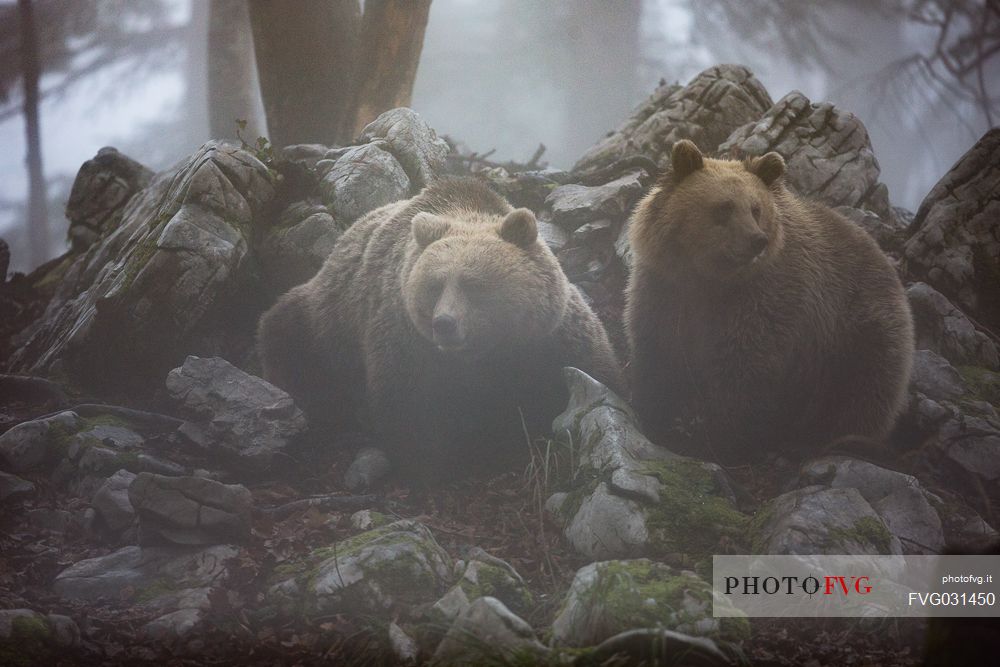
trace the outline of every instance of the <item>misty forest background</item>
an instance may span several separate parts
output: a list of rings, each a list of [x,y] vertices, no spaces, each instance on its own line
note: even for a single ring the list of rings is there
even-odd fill
[[[305,142],[340,144],[384,109],[407,104],[423,115],[437,131],[494,160],[526,161],[544,144],[543,162],[567,170],[587,147],[616,126],[662,81],[683,83],[709,65],[732,61],[749,66],[776,100],[796,88],[814,101],[829,101],[860,116],[868,129],[893,203],[913,210],[933,184],[1000,116],[1000,0],[614,0],[410,0],[298,0],[294,2],[231,0],[0,0],[0,234],[12,248],[11,271],[26,271],[66,250],[64,209],[76,169],[102,146],[113,145],[152,169],[163,169],[210,138],[235,138],[237,117],[247,120],[243,138],[269,137],[275,145]],[[275,106],[280,99],[297,99],[293,109]]]

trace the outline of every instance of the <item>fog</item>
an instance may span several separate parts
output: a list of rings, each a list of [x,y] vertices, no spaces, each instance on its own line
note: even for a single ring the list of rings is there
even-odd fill
[[[618,124],[662,81],[685,83],[706,66],[734,61],[752,68],[775,101],[795,88],[815,102],[828,101],[857,114],[867,125],[892,203],[913,210],[937,179],[988,129],[987,116],[973,103],[935,88],[934,81],[891,66],[899,59],[928,50],[938,31],[891,11],[906,2],[868,3],[852,0],[824,3],[772,1],[778,18],[736,22],[732,13],[770,3],[700,2],[693,0],[600,0],[504,1],[434,0],[411,104],[434,128],[478,152],[495,150],[494,159],[526,161],[541,143],[547,148],[542,159],[554,167],[569,168],[585,149]],[[131,17],[136,30],[160,25],[177,27],[173,44],[150,46],[144,58],[142,39],[135,39],[128,56],[88,74],[86,64],[94,49],[82,48],[70,56],[70,66],[83,73],[67,84],[67,70],[43,72],[41,115],[42,155],[50,198],[50,257],[63,251],[66,223],[61,212],[77,167],[104,145],[113,145],[151,168],[162,169],[208,139],[206,76],[207,0],[147,0],[135,6],[158,6],[155,11]],[[0,102],[0,233],[12,247],[12,271],[31,269],[23,230],[27,187],[24,120],[18,109],[23,96],[8,52],[4,62],[7,99]],[[6,22],[17,13],[12,3],[0,3]],[[123,3],[105,0],[96,4],[118,12]]]

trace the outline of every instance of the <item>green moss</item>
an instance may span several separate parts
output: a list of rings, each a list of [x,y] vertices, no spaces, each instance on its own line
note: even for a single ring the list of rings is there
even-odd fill
[[[573,488],[568,493],[558,511],[562,518],[566,521],[572,520],[576,515],[585,500],[592,495],[597,488],[601,480],[600,476],[595,471],[588,469],[585,473],[581,473],[578,477]]]
[[[71,254],[47,272],[33,285],[36,289],[44,291],[50,288],[54,288],[62,280],[69,268],[79,255]]]
[[[473,583],[464,577],[459,584],[470,601],[485,596],[495,597],[503,602],[516,613],[523,613],[530,609],[533,603],[533,597],[529,590],[511,574],[499,566],[480,562],[477,572],[477,582]]]
[[[43,664],[52,657],[52,631],[48,624],[43,618],[35,616],[19,616],[12,619],[11,626],[11,636],[0,644],[0,664],[9,665],[15,667]]]
[[[48,421],[48,427],[47,436],[54,458],[61,459],[67,456],[70,444],[72,439],[79,431],[68,427],[55,421]]]
[[[138,604],[150,602],[162,596],[175,592],[177,588],[172,582],[164,578],[160,578],[139,590],[136,595],[135,599]]]
[[[112,415],[105,414],[94,417],[84,418],[85,428],[89,429],[100,426],[110,426],[119,427],[131,430],[134,428],[133,424],[128,420]]]
[[[747,527],[745,541],[750,543],[751,554],[762,554],[766,553],[766,545],[764,542],[764,528],[771,522],[774,517],[775,511],[773,503],[767,503],[755,514],[749,522]]]
[[[892,535],[881,520],[875,517],[863,517],[854,523],[850,529],[833,529],[829,531],[829,545],[835,548],[852,541],[863,545],[865,544],[872,545],[881,554],[890,554]]]
[[[391,525],[361,533],[331,546],[315,549],[302,559],[281,564],[275,568],[270,579],[271,585],[292,579],[297,581],[302,591],[313,591],[320,576],[335,566],[330,561],[336,557],[339,561],[358,556],[366,547],[382,540],[398,543],[407,542],[428,561],[433,561],[432,548],[419,537],[403,530],[398,526]],[[365,578],[395,598],[417,602],[418,597],[409,593],[438,587],[438,582],[433,574],[427,571],[414,552],[401,552],[394,559],[382,561],[364,560],[361,565],[366,574]],[[342,601],[345,608],[364,608],[370,606],[371,591],[363,590],[356,593],[349,587],[336,593]],[[297,612],[301,613],[310,611],[315,601],[307,594],[296,601]]]
[[[969,389],[969,398],[988,402],[995,406],[1000,407],[1000,373],[996,373],[983,368],[972,366],[961,366],[957,369],[965,381]]]
[[[646,463],[645,473],[653,476],[663,485],[660,491],[661,503],[648,512],[647,525],[657,550],[663,553],[683,553],[698,559],[716,552],[721,541],[740,539],[749,519],[734,507],[726,498],[722,497],[712,472],[698,461],[680,458],[671,460]]]
[[[136,277],[139,273],[148,263],[155,254],[158,248],[155,241],[156,231],[154,230],[139,242],[139,244],[129,255],[124,271],[123,290],[130,289]]]
[[[587,608],[598,609],[603,620],[616,626],[605,630],[615,633],[633,628],[646,627],[665,627],[675,629],[694,624],[703,619],[712,617],[712,593],[710,585],[702,579],[672,572],[668,566],[646,560],[630,561],[611,561],[597,566],[598,575],[594,584],[581,601]],[[744,618],[720,619],[719,631],[708,634],[729,640],[741,640],[749,637],[749,622]]]

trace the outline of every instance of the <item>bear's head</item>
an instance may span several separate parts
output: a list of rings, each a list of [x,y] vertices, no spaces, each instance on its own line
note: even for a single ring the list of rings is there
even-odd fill
[[[682,140],[673,146],[671,166],[641,206],[646,209],[632,233],[633,246],[648,254],[654,264],[665,271],[692,274],[710,280],[727,281],[747,276],[767,265],[781,249],[783,242],[781,207],[789,195],[782,182],[785,166],[783,158],[775,152],[742,161],[707,159],[692,141]]]
[[[549,335],[560,323],[569,299],[569,286],[556,258],[540,238],[534,214],[526,209],[516,209],[503,216],[472,212],[447,215],[420,212],[413,217],[411,226],[415,258],[404,278],[403,295],[408,315],[419,333],[443,352],[475,355],[503,345],[530,341]]]

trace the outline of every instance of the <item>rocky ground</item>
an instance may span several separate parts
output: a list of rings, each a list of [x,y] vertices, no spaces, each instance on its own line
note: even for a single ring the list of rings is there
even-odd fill
[[[311,664],[315,663],[634,664],[659,658],[664,665],[912,665],[922,663],[926,627],[918,621],[716,619],[708,576],[711,553],[923,554],[980,550],[996,543],[1000,492],[1000,130],[988,132],[934,187],[915,214],[893,207],[865,128],[853,114],[792,92],[776,102],[747,69],[726,65],[705,71],[685,86],[663,85],[618,128],[587,152],[570,172],[491,163],[439,138],[415,112],[400,108],[382,115],[350,146],[240,147],[213,142],[159,175],[110,148],[82,166],[67,207],[72,251],[33,272],[0,283],[0,561],[0,663]],[[525,439],[525,468],[428,488],[413,487],[362,434],[316,434],[287,394],[260,379],[252,343],[255,320],[277,295],[313,274],[343,230],[369,209],[411,195],[444,172],[473,173],[540,217],[542,233],[572,280],[584,290],[621,348],[621,294],[631,258],[624,230],[628,213],[682,137],[712,155],[783,154],[793,189],[826,202],[873,235],[901,272],[914,313],[919,341],[909,407],[888,447],[862,457],[828,454],[799,461],[770,457],[754,465],[728,469],[668,452],[645,439],[628,404],[579,371],[565,371],[572,398],[550,433]]]

